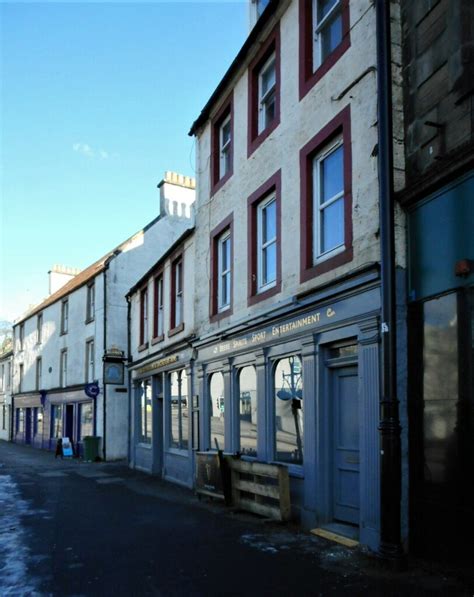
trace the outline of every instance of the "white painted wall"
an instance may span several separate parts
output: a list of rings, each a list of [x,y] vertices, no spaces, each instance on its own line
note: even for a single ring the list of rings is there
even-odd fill
[[[11,374],[13,357],[11,353],[8,356],[4,355],[0,355],[0,440],[10,440],[11,422],[11,414],[12,390],[12,376]],[[5,430],[3,427],[3,408],[5,405],[5,414],[6,418],[5,423]]]
[[[166,211],[156,220],[123,244],[109,263],[108,268],[95,278],[95,319],[86,325],[87,285],[68,294],[69,306],[69,322],[67,334],[60,334],[61,316],[61,299],[43,310],[43,324],[42,343],[38,346],[36,333],[37,315],[25,320],[24,350],[20,351],[18,342],[19,326],[15,327],[15,346],[13,376],[14,392],[18,392],[19,366],[24,363],[24,375],[22,393],[36,391],[36,358],[42,356],[42,389],[46,390],[59,387],[60,375],[60,354],[63,347],[68,349],[68,369],[67,386],[85,383],[86,340],[95,339],[95,375],[101,390],[97,400],[97,434],[103,436],[103,404],[104,392],[102,362],[103,351],[115,347],[127,353],[127,303],[124,295],[169,248],[186,229],[193,226],[193,209],[194,190],[169,183],[166,177],[162,193],[165,203],[172,201],[186,207],[178,210],[179,215],[168,215]],[[107,406],[106,413],[107,459],[127,458],[128,440],[128,394],[115,392],[116,385],[105,387]],[[104,342],[104,312],[107,319],[106,327],[107,337]],[[106,302],[104,306],[104,289]]]
[[[197,150],[198,191],[196,207],[196,326],[201,335],[266,311],[277,303],[286,301],[296,294],[322,285],[344,273],[379,259],[379,215],[377,158],[372,155],[377,142],[377,104],[376,73],[370,72],[340,100],[333,100],[369,67],[376,66],[375,11],[371,0],[359,0],[350,4],[351,46],[337,62],[300,102],[299,95],[298,0],[293,0],[282,15],[280,24],[281,46],[281,122],[257,150],[247,159],[248,99],[248,75],[246,65],[234,81],[234,156],[233,175],[214,196],[210,198],[211,128],[209,120],[198,133]],[[323,127],[349,104],[351,108],[352,167],[352,212],[354,257],[352,261],[305,283],[300,284],[300,175],[299,152]],[[281,207],[282,213],[282,288],[280,293],[251,307],[247,307],[247,198],[280,168],[282,183]],[[219,323],[209,323],[210,231],[233,211],[234,217],[234,267],[233,315]],[[228,96],[230,88],[222,93],[222,100]],[[269,23],[268,30],[273,28],[274,23]],[[400,253],[403,262],[404,253],[402,249]]]

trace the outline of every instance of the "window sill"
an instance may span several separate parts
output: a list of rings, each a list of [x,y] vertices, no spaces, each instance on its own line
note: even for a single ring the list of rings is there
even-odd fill
[[[209,317],[210,322],[216,322],[226,318],[232,315],[233,311],[232,305],[226,309],[212,314],[211,313],[210,318]]]
[[[136,447],[152,450],[152,445],[151,441],[149,442],[145,442],[139,441],[138,443],[137,441]]]
[[[94,321],[95,319],[95,317],[87,317],[85,321],[85,325],[86,325]]]
[[[148,342],[146,342],[138,346],[137,350],[139,351],[137,352],[141,352],[147,349],[149,345]]]
[[[353,248],[349,247],[331,257],[312,266],[302,269],[300,276],[301,283],[308,281],[319,275],[326,273],[342,265],[350,262],[353,258]]]
[[[68,332],[66,331],[61,331],[60,333],[60,337],[61,336],[67,335]]]
[[[189,456],[189,450],[187,449],[182,449],[173,447],[169,447],[166,449],[166,453],[171,454],[176,456],[187,457]]]
[[[165,337],[164,334],[159,335],[161,336],[154,337],[151,341],[151,345],[155,345],[159,343],[164,341]]]
[[[281,291],[281,281],[278,281],[276,285],[262,292],[254,294],[248,297],[248,306],[251,306],[269,298],[277,294]]]
[[[233,173],[233,167],[231,167],[229,171],[217,181],[212,183],[211,188],[210,195],[211,197],[219,191],[231,177]]]
[[[269,136],[277,127],[280,123],[280,119],[279,114],[267,127],[253,137],[249,137],[248,144],[248,153],[247,157],[250,158],[251,156]]]
[[[181,323],[181,324],[168,331],[168,337],[171,337],[183,331],[185,326],[184,323]]]

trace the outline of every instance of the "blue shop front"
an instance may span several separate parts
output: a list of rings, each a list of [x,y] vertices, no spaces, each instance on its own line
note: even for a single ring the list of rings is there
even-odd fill
[[[221,336],[198,341],[195,368],[197,394],[192,419],[199,422],[199,445],[195,447],[201,451],[223,450],[227,454],[238,454],[244,460],[283,464],[289,468],[292,517],[308,529],[319,527],[348,536],[375,550],[379,544],[380,509],[379,464],[379,338],[380,284],[378,270],[369,268],[314,293],[298,297],[294,304],[281,307],[263,320],[246,322],[237,333],[219,331]]]

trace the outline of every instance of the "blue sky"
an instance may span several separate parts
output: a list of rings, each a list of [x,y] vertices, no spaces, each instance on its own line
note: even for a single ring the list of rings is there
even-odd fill
[[[247,2],[183,2],[176,0],[172,2],[0,3],[0,194],[1,201],[0,320],[17,318],[30,304],[38,302],[47,295],[47,272],[54,263],[84,268],[154,218],[158,207],[157,185],[166,169],[194,176],[194,142],[187,132],[247,36]]]

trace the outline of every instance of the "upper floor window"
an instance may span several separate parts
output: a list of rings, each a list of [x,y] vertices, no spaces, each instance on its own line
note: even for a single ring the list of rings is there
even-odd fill
[[[248,153],[249,157],[277,126],[280,121],[280,36],[279,25],[277,25],[264,44],[257,55],[249,66],[249,80],[248,84],[249,102]]]
[[[163,274],[161,274],[154,279],[154,324],[153,334],[154,338],[162,338],[164,334],[164,283]]]
[[[42,343],[42,335],[43,319],[43,315],[41,312],[37,317],[37,343],[40,344]]]
[[[313,86],[334,64],[347,49],[350,45],[349,24],[349,0],[300,0],[299,21],[300,69],[300,99],[304,96]]]
[[[170,322],[171,331],[182,327],[183,323],[183,259],[181,256],[172,263],[171,272],[171,324]]]
[[[19,349],[21,352],[24,348],[24,339],[25,333],[24,335],[25,330],[24,327],[24,323],[21,323],[19,327]]]
[[[10,390],[11,388],[11,378],[12,364],[10,360],[7,364],[6,376],[6,380],[5,385],[6,390]]]
[[[18,391],[21,393],[23,391],[24,379],[24,364],[20,364],[19,367],[19,378]]]
[[[37,391],[41,389],[42,387],[42,359],[43,358],[39,357],[36,360],[36,389]]]
[[[68,299],[65,300],[61,302],[61,334],[64,334],[68,332],[68,320],[69,314]]]
[[[226,231],[218,240],[218,311],[224,311],[230,307],[231,275],[231,242],[230,231]]]
[[[211,141],[212,147],[211,174],[211,194],[215,193],[228,179],[232,175],[233,169],[233,95],[231,95],[224,103],[212,122],[212,137]]]
[[[257,206],[257,291],[261,292],[275,285],[276,283],[276,266],[277,262],[276,247],[277,240],[276,229],[276,197],[272,194]]]
[[[86,317],[86,322],[93,320],[95,316],[95,283],[93,282],[87,286],[87,296]]]
[[[313,234],[313,262],[326,258],[344,246],[344,193],[343,148],[342,140],[338,139],[335,144],[331,144],[327,147],[313,159],[313,211],[314,215]]]
[[[143,288],[140,293],[140,346],[145,345],[148,340],[148,288]]]
[[[350,109],[348,106],[302,149],[300,162],[302,166],[301,221],[301,277],[303,281],[352,260],[352,208],[351,185]]]
[[[60,354],[60,387],[66,387],[67,385],[67,362],[68,358],[67,349],[63,349]]]
[[[0,390],[2,393],[5,389],[5,364],[2,364],[0,370]]]
[[[264,65],[258,75],[258,132],[259,134],[271,124],[276,115],[276,77],[275,54],[272,54],[268,60]]]
[[[95,361],[94,344],[94,340],[88,340],[86,343],[86,383],[92,383],[95,378]]]
[[[249,243],[250,304],[279,292],[281,286],[280,227],[280,201],[281,175],[279,171],[249,198],[249,232],[250,236]]]
[[[211,233],[211,290],[210,313],[211,320],[220,318],[231,314],[232,302],[232,275],[233,231],[233,214],[231,214],[214,229]]]

